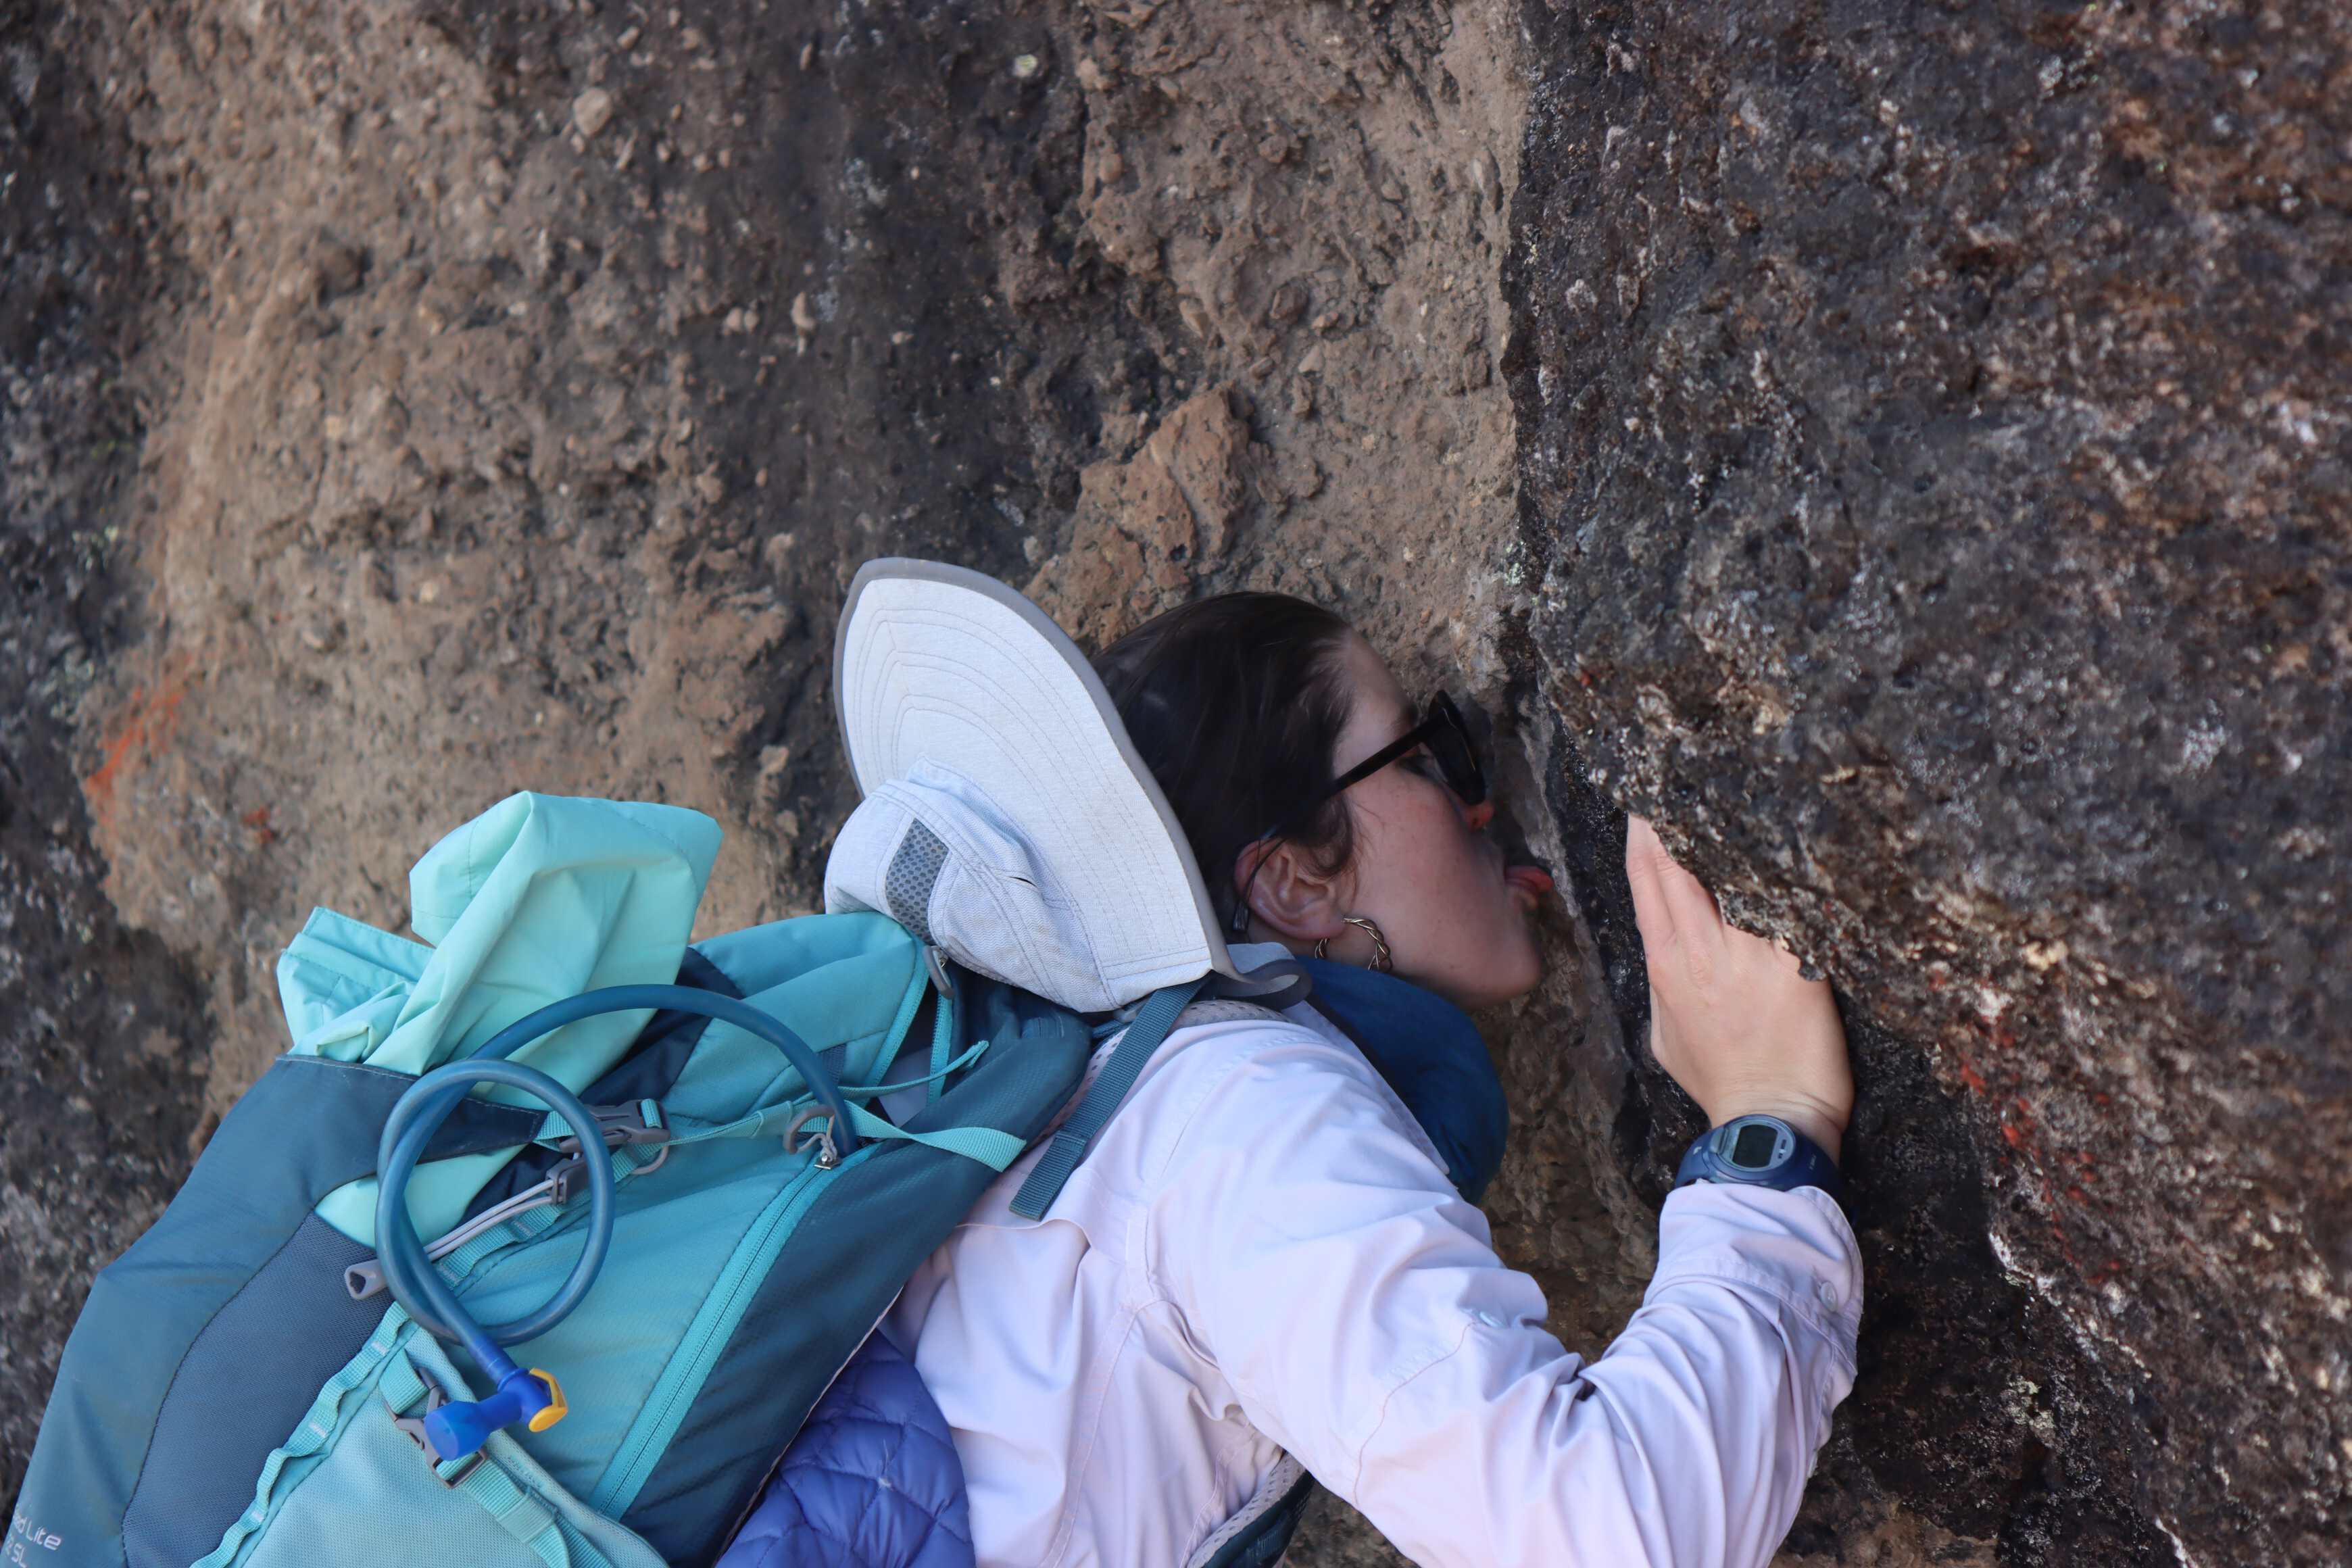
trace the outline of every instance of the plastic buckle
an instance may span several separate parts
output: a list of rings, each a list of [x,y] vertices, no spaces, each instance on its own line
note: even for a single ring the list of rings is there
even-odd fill
[[[394,1414],[394,1426],[416,1444],[435,1479],[446,1489],[455,1489],[487,1456],[483,1449],[466,1457],[456,1472],[445,1476],[440,1469],[444,1463],[436,1451],[427,1434],[424,1417],[448,1403],[447,1395],[433,1373],[411,1361],[410,1365],[426,1389],[425,1405],[416,1415],[404,1416]]]
[[[561,1205],[568,1203],[585,1169],[585,1160],[576,1153],[550,1167],[547,1177],[554,1202]]]
[[[657,1118],[660,1112],[657,1102],[646,1100],[622,1106],[589,1108],[597,1121],[607,1152],[626,1146],[664,1145],[655,1159],[635,1169],[635,1174],[649,1173],[667,1163],[671,1131],[657,1121],[648,1121],[644,1109],[651,1105]],[[566,1136],[555,1144],[556,1151],[569,1156],[550,1168],[547,1174],[555,1202],[561,1205],[569,1202],[586,1166],[578,1136]]]
[[[648,1121],[645,1109],[650,1105],[659,1114],[658,1102],[642,1100],[624,1106],[588,1107],[596,1121],[607,1149],[667,1142],[671,1131],[657,1121]],[[581,1141],[575,1136],[566,1136],[555,1145],[560,1152],[578,1153]]]

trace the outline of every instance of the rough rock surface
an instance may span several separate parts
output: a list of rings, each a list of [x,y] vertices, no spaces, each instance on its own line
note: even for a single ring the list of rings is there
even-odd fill
[[[1864,1384],[1846,1430],[1874,1476],[1896,1458],[1940,1499],[1919,1511],[2027,1554],[2165,1556],[2207,1563],[2342,1563],[2352,1541],[2352,1068],[2342,813],[2352,790],[2352,20],[2342,8],[1701,5],[1528,11],[1540,64],[1507,281],[1518,327],[1510,365],[1522,460],[1528,703],[1553,715],[1553,814],[1586,822],[1595,795],[1654,813],[1737,912],[1816,957],[1866,1020],[1859,1216],[1935,1280],[1876,1259]],[[1632,948],[1606,876],[1580,880],[1633,1016]],[[1619,1145],[1652,1179],[1672,1141],[1645,1121],[1647,1094],[1629,1100]],[[1948,1479],[1991,1466],[2025,1495],[1954,1496]],[[1997,1403],[2024,1405],[2006,1454],[1981,1442]],[[1952,1194],[1949,1178],[1980,1163],[1978,1191]]]
[[[154,1187],[75,1196],[31,1144],[8,1176],[10,1262],[95,1206],[113,1227],[51,1270],[55,1288],[12,1319],[4,1474],[12,1485],[86,1276],[143,1223],[212,1123],[282,1044],[271,965],[312,903],[404,925],[406,867],[438,833],[515,787],[667,798],[712,812],[730,833],[702,921],[714,931],[812,907],[825,844],[851,797],[825,696],[834,615],[851,572],[873,553],[939,554],[1027,584],[1075,626],[1106,637],[1196,582],[1274,584],[1348,606],[1422,679],[1444,669],[1500,697],[1498,552],[1514,515],[1498,253],[1521,110],[1502,60],[1509,18],[1289,11],[880,6],[846,29],[830,6],[747,4],[660,10],[268,4],[128,9],[79,25],[28,12],[26,53],[73,69],[170,241],[139,363],[156,384],[143,441],[82,524],[120,529],[113,565],[141,637],[90,665],[73,751],[51,734],[20,769],[87,805],[104,866],[54,863],[47,874],[177,957],[181,1004],[201,999],[200,1082],[129,1095],[180,1120],[133,1144],[162,1170]],[[1119,540],[1153,563],[1149,597],[1089,565]]]
[[[131,306],[148,272],[149,226],[126,142],[104,115],[98,78],[85,68],[87,33],[60,49],[51,19],[0,5],[0,1489],[12,1498],[56,1359],[92,1275],[160,1214],[184,1171],[210,1039],[203,994],[160,935],[127,927],[100,887],[104,868],[67,754],[79,703],[128,637],[126,607],[106,572],[135,472],[142,400],[121,375]]]
[[[1268,585],[1323,598],[1361,624],[1414,688],[1444,682],[1490,711],[1510,830],[1572,876],[1543,993],[1490,1020],[1517,1132],[1488,1205],[1499,1248],[1544,1283],[1560,1337],[1596,1352],[1640,1298],[1666,1166],[1693,1114],[1643,1058],[1639,964],[1615,864],[1623,805],[1651,811],[1743,920],[1797,941],[1842,984],[1864,1082],[1853,1177],[1872,1291],[1861,1374],[1789,1544],[1789,1563],[2336,1562],[2347,1530],[2347,1015],[2331,806],[2343,797],[2347,499],[2346,26],[2340,16],[1701,4],[1675,8],[1049,0],[833,7],[807,0],[409,0],[53,7],[0,4],[0,321],[5,785],[0,1048],[0,1483],[12,1490],[82,1285],[158,1207],[209,1125],[282,1044],[269,966],[311,903],[403,924],[405,867],[440,831],[517,786],[669,798],[727,826],[706,930],[806,909],[849,789],[824,692],[839,591],[869,554],[937,554],[1022,584],[1090,643],[1203,588]],[[1327,1498],[1294,1561],[1396,1562],[1363,1522]]]

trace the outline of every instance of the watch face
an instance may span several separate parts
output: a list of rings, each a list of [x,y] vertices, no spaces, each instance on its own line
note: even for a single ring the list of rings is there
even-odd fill
[[[1770,1165],[1778,1137],[1777,1130],[1769,1124],[1752,1122],[1739,1129],[1729,1156],[1731,1164],[1746,1169],[1759,1170]]]

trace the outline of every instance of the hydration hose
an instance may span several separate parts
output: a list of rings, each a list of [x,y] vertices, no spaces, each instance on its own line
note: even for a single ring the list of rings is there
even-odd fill
[[[375,1233],[383,1283],[415,1322],[436,1337],[463,1344],[496,1388],[481,1401],[446,1401],[425,1413],[423,1428],[435,1452],[445,1462],[477,1452],[493,1432],[520,1420],[540,1432],[560,1421],[568,1410],[559,1384],[543,1369],[521,1369],[500,1347],[544,1334],[575,1309],[593,1284],[611,1245],[615,1183],[599,1120],[569,1089],[540,1070],[505,1059],[527,1044],[571,1023],[604,1013],[648,1009],[683,1012],[725,1021],[779,1047],[831,1118],[832,1142],[842,1157],[860,1146],[846,1103],[809,1045],[780,1021],[736,998],[678,985],[644,984],[602,988],[551,1004],[502,1030],[468,1059],[445,1065],[419,1078],[398,1100],[380,1137]],[[404,1189],[425,1146],[452,1110],[479,1083],[521,1089],[551,1108],[573,1131],[588,1180],[589,1226],[580,1257],[560,1289],[541,1307],[515,1320],[487,1326],[476,1322],[430,1260],[408,1215]]]

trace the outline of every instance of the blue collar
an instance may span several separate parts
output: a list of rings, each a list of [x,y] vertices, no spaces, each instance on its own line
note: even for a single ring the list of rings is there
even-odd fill
[[[1334,1022],[1356,1045],[1414,1115],[1444,1160],[1449,1178],[1468,1201],[1476,1203],[1500,1165],[1508,1131],[1507,1101],[1486,1045],[1467,1014],[1431,991],[1391,974],[1310,957],[1300,960],[1314,984],[1308,1004]]]

